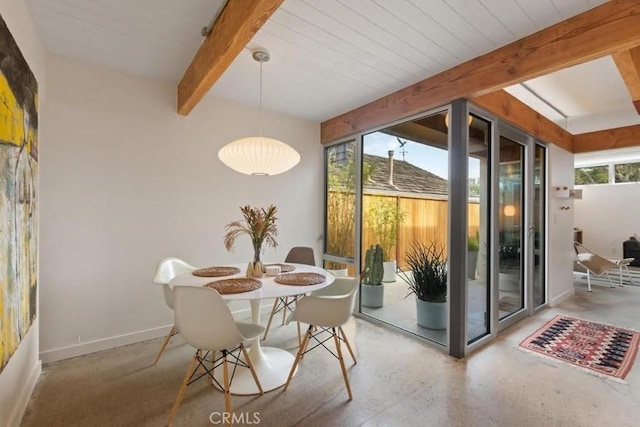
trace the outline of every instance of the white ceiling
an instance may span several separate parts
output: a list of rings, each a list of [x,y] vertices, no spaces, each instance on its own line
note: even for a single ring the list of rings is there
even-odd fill
[[[607,56],[599,59],[572,67],[507,88],[507,91],[573,134],[577,134],[632,125],[640,123],[640,117],[634,107],[628,90],[611,56]]]
[[[319,121],[328,119],[601,4],[604,0],[286,0],[213,87],[209,94],[252,105],[258,105],[259,65],[251,59],[250,48],[265,47],[271,52],[271,61],[264,65],[264,107],[294,116]],[[52,53],[146,77],[166,80],[177,84],[202,41],[200,31],[218,12],[225,0],[158,1],[149,0],[26,0],[46,49]],[[512,93],[574,133],[607,128],[616,123],[634,124],[640,122],[611,58],[603,59],[526,82],[528,87],[567,117],[563,117],[522,88],[509,88]]]

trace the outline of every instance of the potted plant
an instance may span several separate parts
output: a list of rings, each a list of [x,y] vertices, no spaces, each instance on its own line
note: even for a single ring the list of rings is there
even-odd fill
[[[476,280],[476,275],[477,264],[479,249],[479,239],[477,235],[475,236],[468,236],[467,245],[467,275],[469,280]]]
[[[447,294],[447,262],[444,247],[440,247],[434,242],[427,244],[415,242],[405,256],[405,262],[409,268],[409,273],[401,271],[400,276],[409,286],[410,294],[416,295],[417,319],[418,325],[431,329],[445,329],[447,322],[446,310]]]
[[[405,218],[406,213],[399,208],[395,198],[369,196],[374,198],[369,201],[366,212],[366,219],[365,223],[371,232],[375,241],[382,247],[384,254],[383,263],[384,273],[382,282],[392,282],[396,281],[396,277],[397,265],[394,254],[394,250],[397,245],[398,231],[399,227]]]
[[[275,239],[278,233],[276,222],[276,216],[277,208],[273,205],[268,206],[268,208],[253,208],[248,205],[240,208],[245,220],[231,222],[224,227],[227,231],[224,237],[224,242],[225,248],[229,251],[233,251],[236,240],[240,235],[245,234],[249,236],[251,240],[254,252],[253,260],[247,272],[249,276],[253,275],[260,276],[262,272],[261,257],[262,247],[264,243],[273,248],[277,247],[277,242]]]
[[[383,248],[379,245],[373,245],[366,251],[365,262],[365,267],[361,276],[361,301],[363,306],[373,308],[378,308],[383,306],[384,292],[384,286],[382,282],[383,276]]]

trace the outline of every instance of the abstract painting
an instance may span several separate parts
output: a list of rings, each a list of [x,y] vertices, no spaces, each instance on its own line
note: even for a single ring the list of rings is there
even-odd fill
[[[36,315],[37,280],[38,274],[37,254],[38,146],[37,82],[1,15],[0,16],[0,373],[2,371],[26,334]]]

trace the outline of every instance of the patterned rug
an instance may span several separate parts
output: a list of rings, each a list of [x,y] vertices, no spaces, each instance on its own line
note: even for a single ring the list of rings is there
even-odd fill
[[[520,344],[521,348],[553,359],[568,363],[574,366],[602,376],[624,379],[631,369],[636,357],[640,340],[640,334],[635,331],[593,322],[562,315],[557,315],[543,326],[525,339]]]

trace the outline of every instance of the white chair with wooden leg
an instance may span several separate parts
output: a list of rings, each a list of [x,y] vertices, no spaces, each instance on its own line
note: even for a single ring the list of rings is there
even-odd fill
[[[230,387],[232,379],[229,375],[229,363],[236,365],[232,372],[239,366],[249,369],[260,393],[263,394],[263,390],[243,342],[254,339],[260,336],[264,330],[262,326],[254,324],[235,322],[228,306],[217,291],[209,288],[189,286],[174,286],[174,314],[175,324],[186,342],[197,349],[189,365],[168,420],[168,425],[171,425],[185,392],[186,386],[207,374],[224,394],[225,406],[225,412],[231,414]],[[223,384],[220,384],[213,374],[214,369],[220,366],[223,370]],[[205,370],[203,374],[197,375],[199,368]],[[222,354],[218,358],[214,357],[219,353]],[[209,353],[213,356],[208,358]],[[234,418],[230,415],[228,419]]]
[[[281,298],[276,298],[266,327],[263,339],[266,339],[274,316],[279,312],[282,311],[282,326],[286,323],[287,312],[293,312],[293,307],[299,297],[283,297]],[[292,247],[284,261],[286,263],[292,263],[310,265],[315,265],[315,257],[313,249],[310,247]],[[298,329],[299,341],[300,337],[299,325]]]
[[[163,293],[166,305],[173,310],[173,295],[172,290],[169,284],[172,279],[179,275],[189,273],[194,271],[195,267],[178,258],[170,257],[162,260],[159,264],[153,279],[153,283],[163,286]],[[172,337],[178,333],[178,332],[174,324],[166,337],[160,350],[153,364],[155,366],[158,362],[170,341]]]
[[[288,388],[298,365],[303,355],[319,346],[324,347],[339,360],[349,400],[353,399],[341,347],[344,342],[355,364],[357,363],[351,346],[342,327],[349,319],[352,313],[358,288],[358,282],[351,278],[336,278],[334,282],[327,287],[313,293],[298,300],[297,305],[289,320],[308,324],[309,326],[298,351],[284,390]],[[325,343],[333,338],[336,349],[336,353],[331,352]],[[314,345],[308,348],[312,340]]]

